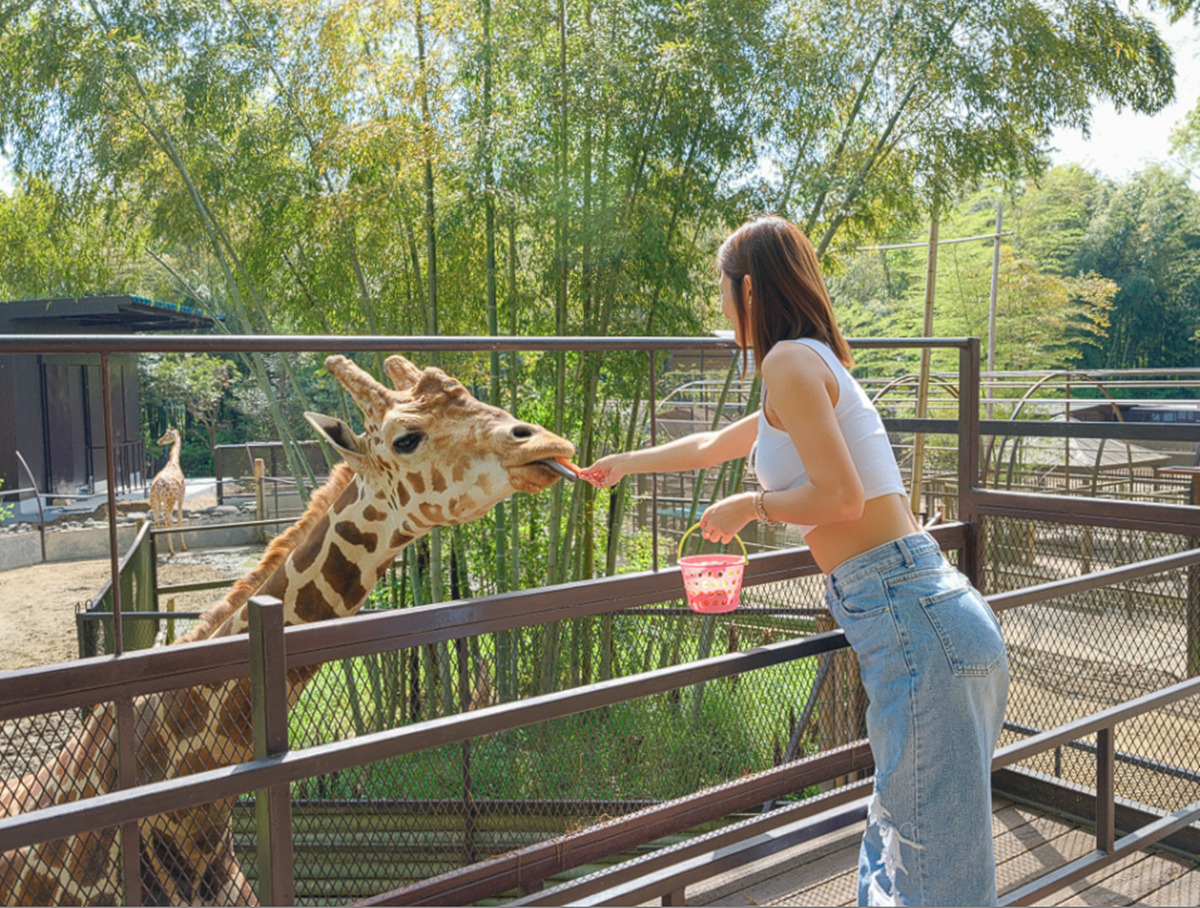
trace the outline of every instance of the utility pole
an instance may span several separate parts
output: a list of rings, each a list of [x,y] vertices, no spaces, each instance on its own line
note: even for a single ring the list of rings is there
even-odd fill
[[[987,389],[986,418],[990,420],[993,416],[993,376],[995,369],[996,318],[998,291],[998,274],[1000,262],[1001,233],[1002,225],[1002,207],[998,201],[996,209],[995,236],[994,240],[989,309],[986,370],[989,374]]]
[[[936,286],[939,215],[939,199],[935,191],[931,214],[923,327],[922,337],[929,338],[933,333],[933,311]],[[919,431],[915,434],[910,503],[912,513],[919,518],[921,514],[921,496],[923,477],[923,465],[925,449],[925,432]],[[931,349],[926,346],[922,350],[917,399],[917,419],[926,419],[931,365]]]

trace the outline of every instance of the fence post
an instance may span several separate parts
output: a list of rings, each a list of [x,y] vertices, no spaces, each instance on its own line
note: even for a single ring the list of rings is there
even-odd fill
[[[217,506],[223,505],[223,446],[219,445],[214,450],[214,466]]]
[[[288,751],[288,711],[283,606],[278,599],[267,595],[249,599],[250,671],[254,757],[262,760]],[[284,783],[255,792],[259,903],[266,905],[289,906],[294,904],[295,894],[290,786]]]
[[[1109,725],[1097,731],[1096,833],[1097,849],[1111,855],[1115,845],[1115,764],[1114,727]]]
[[[978,338],[969,338],[960,350],[959,361],[958,468],[958,519],[967,524],[965,542],[958,567],[976,588],[982,589],[983,545],[982,530],[973,509],[974,491],[979,475],[980,420],[979,415],[980,389],[980,342]]]
[[[266,519],[265,508],[264,476],[265,468],[263,458],[255,458],[253,463],[255,486],[256,519],[261,521]],[[258,530],[259,542],[265,541],[266,537],[265,526],[260,526]]]

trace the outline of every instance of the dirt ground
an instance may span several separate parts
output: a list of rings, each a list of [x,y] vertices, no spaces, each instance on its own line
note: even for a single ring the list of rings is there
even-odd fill
[[[0,572],[0,637],[6,644],[0,671],[9,671],[66,661],[79,658],[75,621],[76,609],[85,607],[111,576],[111,561],[105,559],[43,564]],[[158,571],[159,585],[169,585],[223,579],[236,579],[257,561],[256,553],[249,549],[230,549],[197,553],[184,553],[162,559]],[[179,611],[203,611],[220,601],[223,592],[219,589],[177,596],[175,608]]]
[[[42,564],[0,572],[0,639],[6,642],[5,652],[0,661],[1,672],[78,659],[75,612],[87,606],[112,575],[110,558]],[[181,552],[173,556],[159,553],[158,582],[160,586],[225,579],[236,579],[256,564],[262,551],[254,548],[231,548]],[[205,611],[220,601],[224,590],[216,589],[176,596],[175,611]],[[198,509],[217,503],[212,494],[187,499],[187,507]],[[166,609],[166,601],[160,601],[160,607]]]

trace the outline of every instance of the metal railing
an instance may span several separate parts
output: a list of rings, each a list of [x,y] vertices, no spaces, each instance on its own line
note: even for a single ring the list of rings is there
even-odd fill
[[[416,653],[423,648],[585,617],[617,615],[679,598],[677,572],[646,572],[285,629],[276,603],[256,601],[249,636],[128,654],[113,660],[29,669],[0,676],[0,722],[17,721],[44,713],[88,709],[97,703],[115,703],[120,790],[0,820],[0,853],[97,828],[117,827],[124,842],[124,878],[138,880],[138,820],[255,791],[259,897],[264,903],[287,904],[295,898],[289,784],[450,744],[462,745],[549,720],[710,683],[846,648],[842,632],[832,630],[561,690],[307,747],[288,750],[286,672],[308,666],[391,653]],[[982,578],[985,522],[996,517],[1200,537],[1200,507],[1077,500],[978,489],[980,433],[996,430],[979,419],[979,343],[973,339],[861,341],[874,347],[937,346],[959,350],[962,389],[957,420],[891,420],[890,430],[957,435],[957,519],[930,530],[978,586]],[[255,760],[160,782],[137,785],[134,699],[143,695],[248,678],[254,697]],[[105,352],[170,351],[519,350],[643,350],[650,356],[649,381],[655,387],[654,350],[728,346],[709,339],[580,339],[348,338],[24,338],[0,338],[0,353],[86,348]],[[869,769],[869,753],[859,744],[748,776],[743,781],[652,807],[654,823],[619,820],[608,854],[790,794],[796,782],[789,774],[801,763],[806,782],[832,779]],[[521,850],[375,898],[380,904],[435,899],[453,891],[457,900],[493,897],[515,886],[534,889],[550,874],[598,852],[600,836],[593,833],[587,850],[573,853],[559,839],[535,846],[540,863]],[[1000,612],[1172,571],[1195,571],[1200,552],[1190,552],[988,597]],[[752,555],[743,584],[751,591],[812,576],[818,572],[806,548]],[[1193,693],[1193,681],[1159,698],[1137,700],[1090,720],[1098,730]],[[1000,752],[1015,759],[1074,739],[1085,731],[1068,723]],[[1186,812],[1151,830],[1112,842],[1112,849],[1139,847],[1192,821]],[[121,583],[112,584],[116,653],[121,654]],[[115,537],[115,508],[109,504],[114,578],[120,575]],[[1121,434],[1128,427],[1084,425],[1069,430]],[[465,818],[471,820],[474,797],[464,789]],[[1112,799],[1111,785],[1102,778],[1098,797]],[[1111,764],[1112,749],[1100,747],[1102,763]],[[137,891],[125,891],[128,904],[138,903]]]

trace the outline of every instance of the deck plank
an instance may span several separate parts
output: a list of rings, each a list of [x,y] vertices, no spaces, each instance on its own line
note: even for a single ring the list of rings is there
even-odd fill
[[[858,849],[862,834],[862,824],[857,824],[750,863],[736,871],[716,876],[707,881],[687,887],[687,903],[697,905],[728,905],[769,904],[823,882],[847,866],[856,866]]]
[[[1118,867],[1122,869],[1097,880],[1102,871],[1062,890],[1058,895],[1066,894],[1076,887],[1085,887],[1059,902],[1063,906],[1122,906],[1148,904],[1145,900],[1154,893],[1171,884],[1196,866],[1180,859],[1159,853],[1139,852],[1107,868]],[[1161,904],[1195,905],[1196,901]]]
[[[735,908],[751,906],[804,906],[855,905],[857,893],[857,859],[864,823],[854,825],[687,888],[686,904]],[[1039,904],[1069,906],[1195,906],[1200,905],[1200,864],[1159,852],[1138,851],[1043,899]],[[1002,894],[1090,852],[1096,847],[1092,829],[998,798],[993,807],[993,830],[997,861],[997,881]]]
[[[1043,843],[1034,845],[1022,853],[1013,856],[997,865],[997,885],[999,892],[1003,894],[1051,872],[1078,858],[1091,853],[1095,847],[1094,832],[1075,827]]]
[[[1071,906],[1094,905],[1114,906],[1130,904],[1129,898],[1121,892],[1121,877],[1128,874],[1135,875],[1144,871],[1137,869],[1137,865],[1154,857],[1146,852],[1135,852],[1047,896],[1044,903],[1048,906]]]
[[[1140,899],[1136,904],[1150,906],[1195,906],[1200,905],[1200,869],[1193,865],[1191,869],[1175,880],[1159,888]]]

